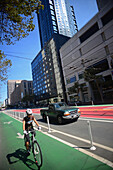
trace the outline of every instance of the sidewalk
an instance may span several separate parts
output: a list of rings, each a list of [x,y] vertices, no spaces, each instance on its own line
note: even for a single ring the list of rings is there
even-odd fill
[[[42,152],[43,156],[43,164],[40,170],[82,170],[80,169],[87,170],[109,170],[113,169],[105,164],[87,155],[56,140],[50,137],[45,135],[42,133],[37,131],[37,133],[36,137],[41,147]],[[2,113],[0,113],[0,132],[2,132],[1,137],[1,141],[2,141],[0,145],[2,145],[1,149],[2,155],[2,160],[0,163],[0,169],[2,170],[6,170],[2,168],[11,169],[21,170],[32,169],[37,169],[36,165],[34,164],[34,160],[32,156],[32,153],[26,160],[25,154],[25,150],[24,143],[23,139],[19,138],[17,138],[17,133],[23,134],[22,127],[22,123]],[[9,157],[12,162],[10,165],[7,159],[6,158],[8,154],[8,159]]]

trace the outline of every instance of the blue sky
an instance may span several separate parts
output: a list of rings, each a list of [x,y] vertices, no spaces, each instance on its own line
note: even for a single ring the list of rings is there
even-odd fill
[[[30,33],[28,37],[21,40],[15,43],[17,44],[13,45],[0,45],[0,49],[4,51],[5,54],[7,54],[7,58],[12,60],[12,65],[11,69],[8,70],[8,80],[32,80],[31,61],[32,63],[32,61],[41,49],[40,45],[40,41],[38,28],[37,15],[34,20],[35,25],[35,29],[34,31]],[[70,4],[74,6],[74,9],[79,30],[98,12],[97,3],[96,5],[96,0],[70,0]],[[4,101],[7,97],[7,83],[1,83],[0,86],[0,101]],[[15,56],[26,58],[28,58],[28,60],[26,59],[18,58]]]

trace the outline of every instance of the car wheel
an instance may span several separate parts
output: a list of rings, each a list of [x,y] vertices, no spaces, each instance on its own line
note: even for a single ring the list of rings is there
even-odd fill
[[[63,120],[61,116],[58,116],[57,119],[58,124],[62,124],[63,122]]]
[[[43,119],[46,123],[47,122],[47,118],[45,114],[43,114]]]

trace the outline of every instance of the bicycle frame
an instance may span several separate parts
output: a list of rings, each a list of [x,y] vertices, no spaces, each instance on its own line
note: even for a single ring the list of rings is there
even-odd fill
[[[31,144],[30,143],[31,147],[33,147],[34,140],[35,141],[37,141],[35,138],[33,131],[27,131],[27,134],[31,134],[30,138]],[[35,130],[34,129],[34,131],[35,131]]]
[[[31,145],[30,149],[30,151],[32,146],[32,151],[35,161],[35,162],[38,167],[42,166],[42,154],[41,149],[36,139],[35,140],[35,136],[33,132],[34,130],[35,132],[34,128],[33,131],[28,131],[27,135],[28,134],[30,134],[32,135],[28,137],[30,137],[30,142],[31,140],[30,147]],[[41,160],[39,162],[36,160]],[[36,146],[36,151],[35,149]],[[36,156],[39,155],[38,157]]]

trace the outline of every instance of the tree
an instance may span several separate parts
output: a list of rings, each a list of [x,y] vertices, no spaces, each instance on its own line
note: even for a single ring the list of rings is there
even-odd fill
[[[0,41],[3,45],[4,41],[7,45],[14,44],[16,40],[17,41],[29,35],[29,32],[34,30],[35,26],[33,23],[34,16],[34,12],[38,13],[40,8],[45,6],[41,5],[41,1],[37,0],[0,0]],[[6,57],[2,51],[0,49],[0,80],[3,81],[7,79],[7,69],[12,66],[11,61],[11,60],[6,59]]]
[[[70,94],[77,93],[78,97],[77,101],[78,100],[79,102],[80,99],[79,94],[81,89],[81,92],[83,87],[81,83],[80,85],[78,81],[76,81],[72,87],[68,88],[68,93]]]
[[[4,52],[3,54],[1,50],[0,50],[0,81],[5,81],[7,78],[7,74],[8,68],[10,68],[12,64],[10,59],[9,61],[4,54]]]
[[[27,94],[23,97],[22,102],[25,102],[27,106],[28,105],[30,104],[28,103],[32,103],[32,105],[35,101],[35,95],[34,94],[30,95]]]
[[[14,41],[20,40],[20,39],[25,37],[29,35],[29,32],[34,30],[35,26],[33,23],[34,13],[35,12],[37,12],[38,13],[40,8],[44,6],[42,4],[41,6],[41,1],[37,0],[1,0],[0,3],[0,21],[1,41],[3,44],[4,40],[8,45],[14,43]]]
[[[102,76],[100,75],[96,75],[96,74],[98,67],[97,69],[93,67],[89,67],[91,68],[86,68],[84,72],[84,77],[85,81],[86,81],[90,83],[92,81],[94,81],[95,82],[100,95],[102,102],[104,102],[103,96],[100,88],[100,84],[102,83]]]

